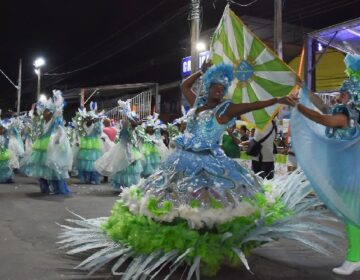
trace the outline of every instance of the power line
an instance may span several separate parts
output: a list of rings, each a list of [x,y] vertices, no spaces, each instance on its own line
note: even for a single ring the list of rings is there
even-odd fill
[[[231,0],[227,0],[229,4],[233,4],[241,7],[247,7],[252,5],[258,1],[259,0],[254,0],[245,4],[236,2],[237,1]]]
[[[4,73],[6,72],[3,72],[0,68],[0,73],[3,74],[6,79],[17,89],[18,89],[18,86]]]
[[[169,1],[170,0],[164,0],[154,6],[139,17],[129,23],[109,36],[99,42],[83,52],[64,63],[48,71],[51,72],[81,57],[102,45],[108,41],[116,37],[128,29],[132,26],[144,19],[147,16],[156,10],[165,3]]]
[[[320,7],[307,14],[301,17],[303,18],[307,18],[326,13],[336,9],[345,7],[350,5],[356,3],[360,2],[359,0],[355,0],[351,1],[347,1],[342,3],[335,2],[332,2],[328,5],[330,6]],[[289,21],[289,22],[293,22],[297,20],[291,20],[293,21]]]
[[[150,31],[139,37],[133,41],[128,44],[105,56],[85,66],[69,71],[61,73],[55,73],[51,74],[47,73],[43,75],[50,76],[59,76],[68,75],[88,69],[114,56],[134,45],[146,38],[155,33],[162,28],[167,24],[178,16],[184,14],[186,11],[188,6],[186,5],[179,9],[177,13],[174,14],[157,26]]]

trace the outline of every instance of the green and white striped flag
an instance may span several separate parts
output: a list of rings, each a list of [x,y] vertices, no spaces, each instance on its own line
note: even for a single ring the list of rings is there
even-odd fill
[[[214,64],[225,63],[233,65],[235,78],[229,89],[229,96],[235,104],[265,100],[275,97],[283,97],[287,95],[294,89],[297,80],[297,76],[286,63],[285,63],[274,53],[253,33],[252,33],[227,5],[226,7],[223,16],[213,36],[211,44],[211,58]],[[281,105],[276,105],[245,114],[242,118],[247,121],[255,125],[258,128],[263,130],[280,109]]]

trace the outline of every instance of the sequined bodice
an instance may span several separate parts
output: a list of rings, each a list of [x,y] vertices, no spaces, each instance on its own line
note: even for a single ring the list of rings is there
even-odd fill
[[[186,129],[184,133],[176,138],[177,146],[182,148],[186,150],[201,151],[210,150],[215,150],[221,147],[220,146],[221,138],[226,128],[235,123],[235,119],[233,119],[229,122],[225,124],[219,124],[214,113],[218,113],[221,117],[221,109],[224,113],[229,102],[223,103],[212,109],[205,110],[197,114],[196,113],[194,108],[192,112],[189,112],[189,117]]]
[[[351,109],[344,105],[336,105],[332,110],[332,115],[342,113],[349,116],[349,125],[348,127],[344,129],[340,128],[326,128],[326,136],[330,138],[339,139],[345,140],[353,138],[353,137],[359,128],[359,124],[358,121],[359,117],[358,113],[354,110]]]

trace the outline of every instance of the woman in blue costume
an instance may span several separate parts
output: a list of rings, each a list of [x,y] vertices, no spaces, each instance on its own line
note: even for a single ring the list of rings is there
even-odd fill
[[[54,91],[53,98],[39,100],[37,104],[37,111],[42,118],[38,137],[32,146],[32,151],[24,157],[21,163],[20,170],[27,175],[31,177],[39,178],[40,187],[41,193],[48,194],[52,192],[56,194],[63,194],[67,195],[71,193],[65,180],[70,177],[68,173],[72,165],[72,155],[70,145],[64,128],[62,115],[63,105],[63,99],[60,91]]]
[[[307,195],[311,190],[303,175],[295,172],[288,177],[277,182],[273,181],[271,186],[262,186],[257,177],[225,155],[220,146],[221,137],[227,127],[233,125],[236,117],[247,112],[269,106],[279,102],[287,104],[288,98],[274,99],[236,105],[223,99],[227,92],[233,76],[232,66],[221,64],[207,70],[203,78],[206,95],[196,102],[196,95],[190,88],[203,72],[196,72],[183,82],[182,89],[190,104],[195,106],[189,113],[185,133],[176,138],[176,149],[160,167],[156,172],[135,186],[124,189],[115,205],[109,218],[84,219],[74,222],[83,227],[74,227],[64,226],[61,243],[69,250],[69,254],[95,249],[92,255],[81,263],[78,268],[94,272],[105,264],[113,261],[111,270],[114,275],[122,275],[122,279],[154,279],[163,268],[170,264],[167,279],[182,265],[186,265],[188,269],[188,280],[195,274],[198,280],[201,274],[214,277],[224,262],[235,266],[242,263],[249,269],[246,257],[252,249],[272,240],[284,237],[300,241],[324,252],[321,246],[310,241],[303,234],[304,230],[310,234],[321,235],[323,241],[327,239],[324,235],[335,233],[330,228],[303,220],[308,215],[314,218],[314,213],[310,209],[315,201],[307,199]],[[327,218],[320,214],[321,218]]]
[[[100,184],[100,174],[96,170],[94,165],[95,161],[99,159],[103,154],[103,143],[101,139],[102,129],[103,131],[102,119],[102,115],[96,113],[97,108],[97,104],[91,101],[90,106],[91,111],[86,111],[86,107],[82,110],[78,109],[81,117],[80,123],[77,124],[80,136],[80,140],[79,149],[77,153],[76,160],[76,169],[78,172],[78,176],[81,182],[81,183]]]
[[[359,163],[360,145],[359,114],[355,107],[359,104],[360,92],[360,56],[346,55],[345,62],[349,77],[343,84],[340,90],[339,104],[330,109],[315,95],[303,87],[301,94],[301,104],[292,103],[298,109],[293,112],[291,120],[292,130],[292,140],[298,162],[320,198],[326,205],[330,209],[340,217],[345,225],[348,241],[348,249],[346,259],[342,266],[333,269],[334,274],[349,275],[360,269],[360,167]],[[311,109],[313,105],[320,109],[325,115]],[[312,159],[320,159],[324,162],[315,161]]]

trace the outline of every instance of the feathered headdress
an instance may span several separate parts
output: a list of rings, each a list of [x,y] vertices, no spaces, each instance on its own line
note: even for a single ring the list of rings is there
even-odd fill
[[[95,102],[91,101],[89,106],[89,110],[85,109],[87,108],[85,107],[82,109],[79,108],[78,110],[81,117],[84,118],[90,117],[90,118],[94,119],[98,118],[102,118],[107,117],[104,115],[104,111],[98,112],[97,113],[98,109],[97,102]]]
[[[215,65],[208,69],[205,73],[203,77],[203,82],[205,89],[206,93],[208,93],[210,88],[211,84],[220,84],[224,86],[224,95],[226,95],[228,91],[228,89],[232,81],[234,76],[233,72],[233,68],[232,66],[227,64],[221,63],[222,64]]]
[[[159,118],[159,114],[155,113],[152,115],[150,115],[148,116],[143,124],[144,127],[153,127],[155,129],[160,129],[158,128],[165,129],[166,127],[166,125],[162,123],[162,122]]]
[[[347,69],[346,70],[346,74],[348,75],[348,79],[345,80],[342,85],[340,89],[340,92],[346,92],[350,93],[351,97],[351,101],[357,105],[360,103],[360,55],[355,55],[347,54],[344,60]]]
[[[139,119],[139,117],[135,112],[131,110],[131,103],[130,105],[131,99],[129,99],[125,101],[119,99],[118,102],[119,108],[120,106],[120,111],[129,119],[133,121],[135,121]]]
[[[10,127],[11,123],[11,122],[10,120],[6,118],[7,119],[1,119],[0,122],[0,127],[5,127],[3,128],[8,129]]]
[[[64,103],[64,100],[62,96],[62,92],[59,90],[53,90],[53,97],[51,98],[46,98],[45,96],[41,96],[36,105],[38,113],[41,114],[43,113],[45,109],[49,110],[51,112],[55,115],[62,115]]]
[[[180,124],[184,122],[187,122],[188,115],[190,111],[189,109],[187,112],[184,106],[181,106],[182,116],[183,117],[178,118],[173,121],[173,124]]]

